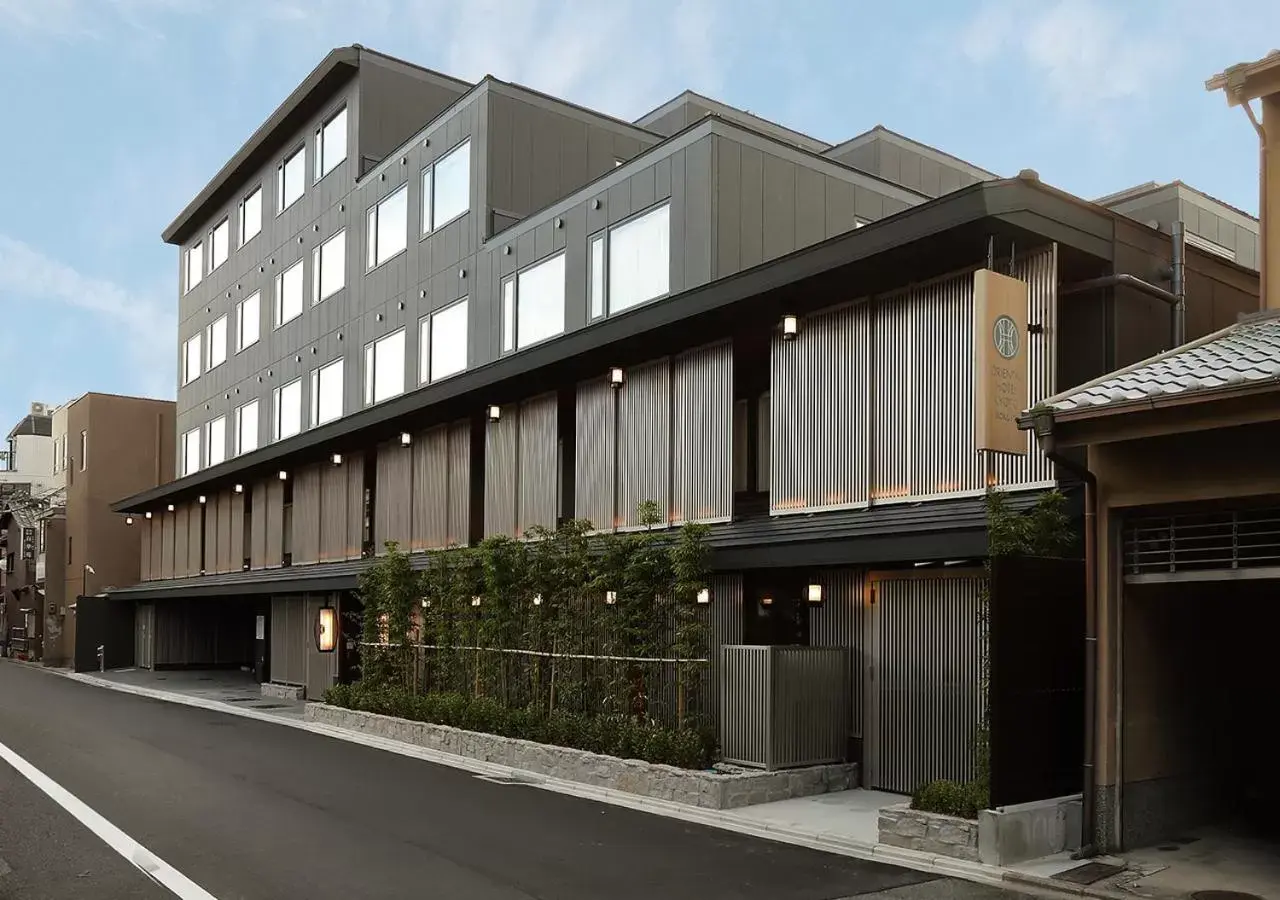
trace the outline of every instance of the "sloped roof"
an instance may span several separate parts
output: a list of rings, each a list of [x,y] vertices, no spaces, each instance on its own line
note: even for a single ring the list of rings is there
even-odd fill
[[[1057,413],[1080,413],[1118,410],[1175,396],[1189,396],[1267,384],[1280,385],[1280,311],[1252,314],[1229,327],[1167,352],[1109,374],[1046,399],[1042,404]]]

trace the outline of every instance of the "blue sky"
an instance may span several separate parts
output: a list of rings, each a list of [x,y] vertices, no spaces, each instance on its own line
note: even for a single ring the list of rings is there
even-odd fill
[[[1280,30],[1280,2],[1238,0],[1217,16],[1200,0],[909,0],[893,4],[858,0],[320,0],[0,0],[0,136],[0,343],[7,358],[25,357],[0,387],[0,435],[35,401],[58,403],[92,389],[172,398],[176,380],[177,250],[162,243],[159,232],[330,48],[355,42],[472,80],[489,73],[631,119],[689,87],[834,143],[879,123],[1007,176],[1030,166],[1056,186],[1090,198],[1148,180],[1180,179],[1253,213],[1257,209],[1256,137],[1242,114],[1202,88],[1205,78],[1233,63],[1263,56]]]

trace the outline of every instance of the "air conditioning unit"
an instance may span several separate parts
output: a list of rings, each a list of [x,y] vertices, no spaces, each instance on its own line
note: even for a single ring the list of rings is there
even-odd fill
[[[30,406],[30,414],[33,416],[39,416],[41,417],[48,416],[52,413],[52,408],[49,404],[36,402],[32,402]]]

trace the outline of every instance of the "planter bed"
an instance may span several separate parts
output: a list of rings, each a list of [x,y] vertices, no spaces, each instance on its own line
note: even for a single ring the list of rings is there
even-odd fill
[[[878,822],[879,842],[885,845],[977,862],[979,858],[979,821],[911,809],[908,803],[880,809]]]
[[[357,731],[471,759],[480,760],[550,777],[708,809],[731,809],[756,804],[857,788],[857,764],[835,764],[771,772],[727,769],[695,770],[625,759],[588,752],[349,709],[312,702],[305,705],[305,719]]]

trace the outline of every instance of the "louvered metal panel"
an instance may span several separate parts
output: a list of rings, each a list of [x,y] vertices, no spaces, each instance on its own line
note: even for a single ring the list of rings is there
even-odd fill
[[[249,531],[245,523],[245,497],[243,493],[232,493],[230,503],[231,503],[229,552],[229,571],[238,571],[242,570],[244,558],[249,555],[246,546],[246,541],[249,537]]]
[[[218,495],[208,496],[208,501],[204,508],[203,541],[203,568],[206,573],[216,573],[218,564],[219,516]]]
[[[346,559],[347,518],[348,514],[347,481],[349,477],[347,469],[352,463],[345,457],[341,466],[328,465],[321,468],[320,473],[319,557],[321,561],[333,561]]]
[[[464,420],[451,425],[449,431],[447,482],[448,512],[445,545],[450,546],[466,545],[470,540],[471,528],[471,424]]]
[[[160,568],[161,578],[173,578],[175,574],[175,537],[176,531],[174,514],[166,512],[157,513],[160,522],[161,542],[161,563]]]
[[[756,491],[767,493],[770,489],[770,462],[771,458],[770,445],[771,438],[770,393],[766,392],[759,398],[757,420],[757,450]]]
[[[809,632],[811,645],[848,648],[850,668],[846,676],[850,685],[851,714],[850,721],[853,736],[861,737],[863,733],[863,674],[866,663],[866,643],[864,635],[865,579],[862,570],[835,570],[823,572],[820,577],[824,592],[824,604],[809,610]]]
[[[748,461],[748,418],[747,414],[748,400],[740,399],[733,402],[733,488],[735,492],[747,491]]]
[[[670,504],[671,417],[671,361],[666,357],[631,368],[626,375],[626,383],[619,389],[618,418],[618,517],[624,527],[640,526],[639,505],[647,501],[656,501],[661,515],[665,516]]]
[[[241,495],[235,495],[229,491],[221,491],[210,501],[217,505],[217,553],[214,563],[214,571],[220,574],[241,570],[241,558],[237,558],[238,551],[233,548],[233,532],[243,532],[243,511],[242,502],[236,504],[235,500],[242,500]]]
[[[440,425],[416,436],[413,450],[414,458],[412,518],[413,532],[411,546],[413,550],[441,548],[447,544],[448,494],[448,469],[449,433],[448,426]]]
[[[721,649],[727,645],[741,644],[743,637],[743,583],[741,575],[734,573],[725,573],[714,576],[710,582],[713,600],[709,609],[706,642],[709,664],[703,687],[704,693],[703,708],[711,710],[714,722],[719,720]]]
[[[673,522],[693,521],[712,522],[727,521],[732,515],[733,476],[733,351],[731,342],[725,341],[681,354],[674,359],[672,389],[672,492],[669,520]]]
[[[271,479],[266,484],[266,542],[265,551],[266,567],[271,568],[282,566],[285,545],[284,520],[284,482],[278,479]]]
[[[291,526],[292,533],[291,550],[292,565],[316,563],[321,560],[320,551],[322,507],[322,468],[319,464],[301,468],[297,471],[293,487]]]
[[[617,393],[602,377],[577,384],[575,431],[575,517],[591,521],[598,530],[609,530],[617,525],[617,509],[615,501],[617,460],[617,424],[616,415]]]
[[[152,570],[154,579],[161,579],[172,576],[172,541],[166,541],[164,537],[164,520],[166,513],[155,513],[151,525],[152,557]]]
[[[152,521],[144,518],[137,518],[135,523],[139,529],[140,543],[140,581],[146,581],[153,580],[156,576],[152,568]]]
[[[865,505],[868,499],[869,411],[869,309],[865,303],[847,306],[809,317],[794,340],[786,341],[775,334],[772,347],[770,417],[770,502],[772,514],[852,508]]]
[[[203,530],[203,521],[204,507],[197,503],[192,503],[189,507],[187,575],[196,576],[200,574],[203,566],[203,551],[204,547]]]
[[[411,500],[413,492],[412,473],[413,455],[410,448],[402,447],[398,441],[380,444],[377,450],[376,477],[376,493],[374,517],[374,537],[376,554],[385,555],[387,541],[395,541],[403,551],[409,549],[411,536]]]
[[[271,681],[286,684],[305,685],[307,680],[305,645],[301,637],[307,633],[307,598],[303,596],[276,596],[272,598],[271,642]]]
[[[187,504],[178,503],[174,513],[169,516],[174,521],[174,577],[184,577],[191,574],[189,567],[189,509]]]
[[[981,575],[882,579],[873,575],[873,600],[867,632],[871,654],[867,698],[865,754],[867,786],[906,794],[935,779],[970,780],[976,775],[976,738],[982,717],[981,674]]]
[[[268,486],[266,481],[259,481],[252,486],[252,496],[250,502],[250,555],[252,569],[261,569],[267,567],[268,555]]]
[[[347,487],[347,530],[346,559],[357,559],[361,558],[366,523],[365,482],[365,461],[362,453],[352,453],[345,458],[345,467],[348,476]]]
[[[518,536],[517,522],[518,456],[519,428],[518,406],[503,407],[500,420],[487,423],[485,443],[484,512],[484,534],[488,536],[497,535]]]
[[[554,392],[521,402],[519,410],[518,446],[518,498],[515,534],[522,534],[532,526],[540,525],[552,529],[556,526],[558,503],[559,474],[558,459],[558,398]]]

